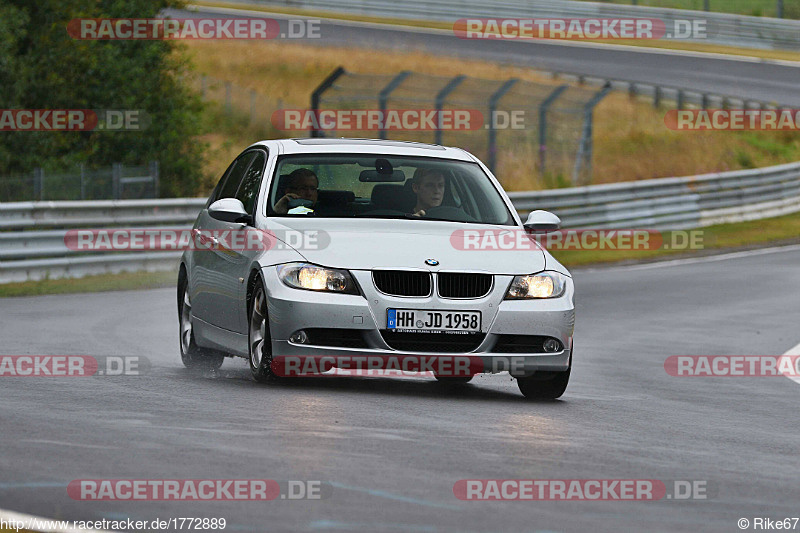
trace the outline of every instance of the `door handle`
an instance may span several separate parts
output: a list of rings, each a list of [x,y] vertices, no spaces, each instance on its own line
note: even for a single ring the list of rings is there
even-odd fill
[[[193,229],[193,233],[197,240],[201,244],[208,244],[209,242],[217,247],[219,244],[219,239],[213,236],[207,236],[201,231],[197,229]]]

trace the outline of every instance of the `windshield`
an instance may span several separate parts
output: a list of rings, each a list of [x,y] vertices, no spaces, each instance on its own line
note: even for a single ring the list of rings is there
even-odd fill
[[[280,157],[269,196],[269,216],[310,216],[332,218],[392,218],[414,220],[437,220],[505,225],[515,225],[514,221],[501,196],[479,165],[469,162],[428,158],[355,154],[307,154]]]

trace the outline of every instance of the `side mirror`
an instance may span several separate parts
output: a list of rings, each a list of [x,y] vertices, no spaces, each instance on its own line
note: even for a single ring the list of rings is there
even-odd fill
[[[525,229],[535,231],[554,231],[559,229],[561,224],[560,218],[554,214],[547,211],[537,210],[530,213],[524,225]]]
[[[224,198],[214,202],[209,206],[208,213],[213,218],[221,221],[237,223],[251,223],[252,219],[245,209],[241,201],[234,198]]]

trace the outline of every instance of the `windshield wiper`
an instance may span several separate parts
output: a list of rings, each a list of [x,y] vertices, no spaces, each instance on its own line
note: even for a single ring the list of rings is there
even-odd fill
[[[447,218],[440,218],[425,216],[416,216],[412,214],[406,214],[405,217],[406,219],[417,220],[440,221],[452,222],[459,223],[479,223],[476,221],[455,220]]]

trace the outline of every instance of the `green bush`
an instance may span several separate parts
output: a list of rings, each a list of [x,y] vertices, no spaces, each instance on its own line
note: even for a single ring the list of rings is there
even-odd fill
[[[196,142],[202,109],[200,98],[179,81],[189,68],[183,52],[174,41],[97,41],[72,39],[67,32],[67,23],[76,18],[155,18],[163,9],[183,7],[183,0],[0,0],[0,109],[109,109],[142,110],[151,120],[145,131],[106,132],[0,132],[0,175],[28,172],[35,167],[58,171],[84,163],[90,168],[106,167],[117,161],[130,166],[157,159],[161,169],[161,195],[166,196],[194,195],[202,176],[204,147]]]

